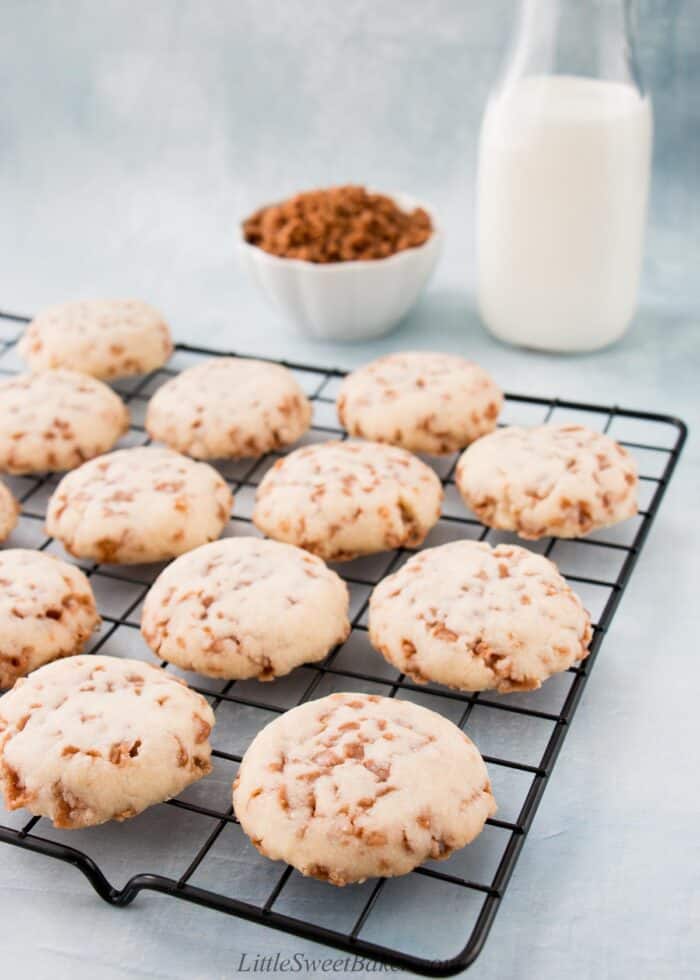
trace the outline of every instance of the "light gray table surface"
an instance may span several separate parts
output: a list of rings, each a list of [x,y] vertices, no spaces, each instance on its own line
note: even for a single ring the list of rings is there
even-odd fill
[[[697,438],[700,335],[697,53],[698,13],[691,0],[643,2],[642,52],[657,111],[657,156],[641,307],[629,334],[613,349],[570,359],[503,347],[482,330],[473,308],[473,166],[479,112],[503,42],[512,3],[409,2],[287,3],[136,4],[127,2],[31,4],[5,1],[0,56],[4,101],[0,116],[0,308],[28,313],[67,296],[133,294],[163,307],[179,340],[327,366],[350,367],[389,350],[419,347],[463,352],[482,363],[511,391],[648,409],[680,416],[692,426],[689,444],[604,646],[484,952],[470,973],[480,980],[682,978],[700,976],[699,713],[694,699],[698,683],[698,497],[700,461]],[[360,347],[308,342],[288,332],[235,267],[230,231],[235,217],[292,189],[348,179],[409,191],[434,203],[447,231],[444,256],[427,292],[398,332]],[[241,955],[305,952],[318,958],[320,946],[148,893],[122,911],[103,905],[75,870],[8,847],[0,847],[0,952],[4,968],[28,977],[115,978],[127,977],[214,978],[242,975]]]

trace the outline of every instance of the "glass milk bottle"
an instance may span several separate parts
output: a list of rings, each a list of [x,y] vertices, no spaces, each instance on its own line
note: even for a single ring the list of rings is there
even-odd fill
[[[652,142],[652,110],[635,62],[630,0],[521,0],[519,21],[505,69],[486,106],[480,137],[477,200],[478,300],[482,319],[496,337],[514,344],[553,351],[587,351],[606,346],[621,337],[635,312],[642,261]]]

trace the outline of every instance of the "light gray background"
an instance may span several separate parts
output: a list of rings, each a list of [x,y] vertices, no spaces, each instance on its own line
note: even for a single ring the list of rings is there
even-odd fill
[[[382,351],[413,345],[459,350],[484,362],[510,390],[653,408],[698,420],[699,308],[700,9],[694,0],[641,0],[640,53],[656,112],[655,170],[641,308],[632,331],[616,349],[567,360],[504,348],[484,334],[472,309],[474,160],[479,116],[512,20],[511,0],[259,0],[47,2],[0,0],[0,308],[31,313],[46,303],[80,295],[140,295],[164,309],[181,340],[347,367]],[[692,437],[685,460],[609,637],[485,951],[471,974],[481,978],[679,978],[699,976],[698,720],[693,691],[697,683],[698,451]],[[300,188],[351,180],[411,193],[435,205],[446,231],[446,252],[430,289],[398,334],[376,344],[354,347],[313,344],[291,336],[234,266],[232,226],[254,206]],[[0,942],[4,965],[20,965],[24,976],[214,978],[234,975],[241,951],[316,950],[315,946],[151,895],[120,913],[99,903],[76,873],[4,847],[0,855]]]

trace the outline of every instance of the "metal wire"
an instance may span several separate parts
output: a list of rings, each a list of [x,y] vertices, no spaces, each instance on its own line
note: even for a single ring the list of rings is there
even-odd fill
[[[367,572],[360,562],[338,567],[355,597],[351,636],[321,663],[307,665],[295,673],[308,680],[287,704],[275,699],[275,685],[221,682],[218,690],[192,683],[217,710],[257,709],[271,717],[316,696],[324,684],[335,690],[353,690],[363,685],[391,697],[428,698],[435,709],[443,711],[469,732],[475,711],[499,733],[511,722],[543,726],[548,733],[543,749],[526,738],[518,741],[518,754],[483,753],[491,771],[529,780],[513,819],[492,818],[487,823],[500,842],[494,871],[486,881],[459,871],[467,864],[454,861],[423,866],[410,873],[414,882],[440,887],[442,917],[448,917],[451,939],[462,947],[455,956],[426,956],[420,921],[411,921],[407,933],[416,938],[418,953],[409,941],[386,946],[373,940],[372,921],[380,905],[386,906],[386,879],[366,886],[366,897],[342,930],[277,908],[290,880],[305,883],[290,867],[282,870],[263,900],[252,901],[236,891],[235,875],[225,892],[196,884],[197,877],[216,856],[216,850],[230,827],[238,825],[231,808],[183,798],[161,804],[199,817],[206,832],[203,842],[193,833],[191,857],[179,878],[143,872],[130,878],[122,888],[115,888],[101,869],[98,845],[92,856],[70,845],[70,832],[54,840],[36,833],[41,820],[35,816],[18,829],[0,825],[0,841],[73,865],[83,873],[100,897],[117,907],[129,904],[142,890],[160,892],[332,946],[350,953],[432,976],[452,975],[472,963],[483,947],[589,675],[663,497],[686,438],[686,426],[678,419],[653,413],[532,396],[507,395],[506,409],[541,409],[540,422],[578,411],[596,419],[602,432],[627,419],[659,429],[664,444],[617,439],[638,454],[651,454],[657,463],[656,474],[642,472],[641,479],[649,497],[628,539],[600,533],[574,542],[588,552],[585,573],[564,574],[576,589],[596,589],[602,597],[589,658],[563,675],[568,686],[554,710],[537,692],[529,697],[467,694],[434,685],[423,687],[388,669],[377,654],[375,669],[352,669],[345,654],[357,639],[366,641],[365,616],[372,586],[401,563],[407,553],[403,548],[386,554],[380,568]],[[106,582],[132,591],[126,605],[102,613],[104,628],[91,653],[119,638],[121,630],[138,631],[138,612],[155,572],[80,563],[94,584]],[[334,422],[322,422],[332,414],[333,388],[345,372],[280,361],[299,375],[321,418],[311,431],[314,439],[346,437]],[[56,547],[43,533],[46,500],[56,478],[48,474],[14,481],[23,508],[20,520],[41,549]],[[451,514],[448,507],[438,526],[443,540],[466,536],[481,540],[504,539],[461,509]],[[252,495],[270,459],[223,466],[221,470],[238,498]],[[26,318],[0,312],[0,375],[16,373],[14,344]],[[168,367],[118,389],[138,420],[155,385],[178,372]],[[220,352],[179,344],[174,362],[218,356]],[[479,903],[470,921],[464,921],[450,895],[469,895]],[[212,754],[222,765],[237,766],[242,755],[217,746]],[[447,463],[441,478],[447,494],[453,489],[456,457]],[[149,442],[142,424],[133,424],[128,438],[131,445]],[[234,508],[233,524],[246,528],[251,519]],[[338,891],[326,886],[323,903],[332,908]],[[557,538],[545,541],[543,553],[549,556],[557,547]],[[617,562],[614,573],[602,572],[612,558]],[[599,563],[600,575],[587,572]],[[395,920],[405,913],[397,907]]]

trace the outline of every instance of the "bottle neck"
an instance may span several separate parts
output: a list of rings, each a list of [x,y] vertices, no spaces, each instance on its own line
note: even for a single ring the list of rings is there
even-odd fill
[[[573,75],[629,83],[643,91],[635,50],[636,16],[635,0],[521,0],[520,10],[510,51],[501,80],[501,86],[530,75]]]

